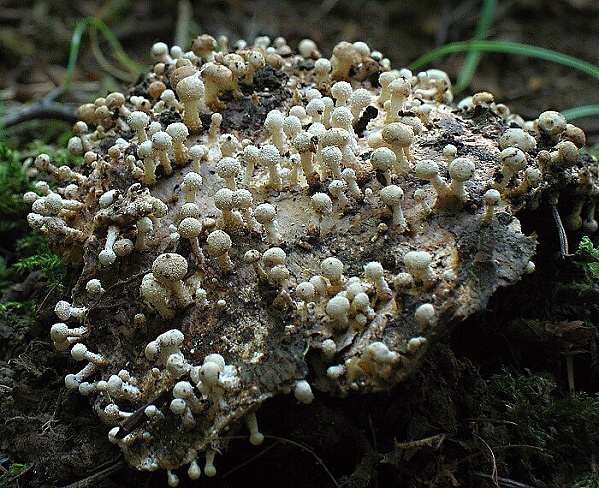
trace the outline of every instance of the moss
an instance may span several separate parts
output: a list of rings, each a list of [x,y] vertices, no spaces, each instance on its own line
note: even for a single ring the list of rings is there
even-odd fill
[[[498,412],[501,420],[506,422],[509,446],[522,446],[521,449],[514,448],[504,459],[514,476],[527,477],[539,486],[562,486],[566,482],[571,482],[591,470],[594,460],[599,452],[599,398],[581,392],[570,397],[561,397],[554,380],[540,375],[515,375],[505,372],[490,378],[489,382],[496,402],[494,407]],[[571,456],[574,451],[577,455]]]

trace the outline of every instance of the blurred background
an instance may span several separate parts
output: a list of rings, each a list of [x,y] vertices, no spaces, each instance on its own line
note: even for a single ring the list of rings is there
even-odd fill
[[[42,100],[64,85],[69,76],[74,77],[69,92],[57,98],[61,103],[74,106],[126,85],[135,79],[135,61],[145,67],[150,63],[149,48],[154,41],[162,41],[188,48],[192,38],[199,34],[225,35],[232,41],[242,38],[251,41],[258,35],[284,36],[293,48],[301,38],[309,37],[316,41],[324,55],[329,56],[333,45],[340,40],[362,40],[389,57],[394,67],[403,67],[429,51],[452,42],[473,39],[485,4],[492,8],[484,39],[524,43],[551,49],[586,61],[596,66],[599,62],[599,2],[595,0],[502,0],[491,2],[480,0],[376,0],[360,1],[338,0],[304,1],[269,0],[245,1],[132,0],[90,1],[27,1],[0,1],[0,94],[3,128],[9,129],[6,135],[24,143],[33,137],[58,138],[65,126],[23,122],[14,116],[23,105]],[[535,118],[542,110],[563,110],[585,105],[599,104],[599,79],[560,64],[513,54],[483,53],[470,82],[456,98],[482,90],[491,91],[496,98],[527,119]],[[442,68],[455,80],[463,68],[466,54],[460,53],[438,58],[426,66]],[[599,142],[599,116],[576,119],[585,130],[591,142]],[[73,34],[78,28],[81,34],[78,56],[75,64],[68,70],[69,54],[73,47]],[[82,23],[87,16],[101,22],[106,31]],[[124,47],[122,54],[106,39],[112,35]]]

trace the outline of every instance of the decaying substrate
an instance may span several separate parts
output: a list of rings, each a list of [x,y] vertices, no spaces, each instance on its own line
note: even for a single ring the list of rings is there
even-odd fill
[[[158,42],[151,48],[157,64],[126,94],[112,93],[80,108],[69,150],[85,159],[81,168],[55,167],[47,154],[36,158],[36,167],[54,176],[60,185],[55,191],[41,181],[25,198],[32,206],[29,225],[41,230],[66,263],[83,267],[80,279],[72,291],[72,302],[59,301],[50,335],[57,349],[69,353],[81,366],[65,378],[65,385],[86,396],[133,468],[148,470],[166,469],[171,487],[180,482],[172,470],[186,466],[191,479],[215,475],[214,455],[226,448],[228,436],[245,423],[252,444],[262,443],[257,421],[260,404],[278,393],[293,393],[298,402],[311,403],[314,389],[336,396],[388,390],[413,374],[432,341],[447,334],[453,324],[484,308],[491,293],[533,271],[534,238],[522,234],[517,212],[542,205],[555,209],[561,194],[574,203],[564,220],[566,228],[596,232],[594,213],[598,193],[596,161],[578,152],[586,136],[557,112],[544,112],[536,121],[526,122],[483,92],[454,105],[448,75],[436,69],[420,73],[390,69],[389,62],[362,42],[337,44],[330,60],[322,57],[313,41],[302,40],[295,55],[283,39],[257,38],[252,47],[240,42],[231,50],[206,34],[195,39],[190,52]]]

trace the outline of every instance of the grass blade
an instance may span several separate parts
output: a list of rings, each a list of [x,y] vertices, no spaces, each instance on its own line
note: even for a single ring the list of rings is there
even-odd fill
[[[599,68],[592,64],[574,57],[552,50],[536,46],[513,42],[482,40],[476,40],[474,41],[464,41],[451,43],[429,52],[419,58],[410,64],[408,68],[412,70],[416,70],[434,60],[449,54],[472,51],[477,52],[499,52],[509,54],[527,56],[545,60],[573,68],[577,70],[588,74],[599,80]]]
[[[469,51],[461,71],[458,76],[453,92],[458,93],[464,90],[469,84],[478,66],[481,56],[481,51]],[[497,0],[485,0],[475,33],[474,40],[480,40],[486,37],[495,13],[497,5]]]

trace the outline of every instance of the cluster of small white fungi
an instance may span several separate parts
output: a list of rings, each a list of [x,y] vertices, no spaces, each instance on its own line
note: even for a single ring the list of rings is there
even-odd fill
[[[214,457],[222,443],[218,438],[234,398],[249,390],[243,379],[244,368],[264,358],[269,326],[260,315],[251,325],[251,347],[224,331],[214,332],[220,346],[213,346],[202,324],[233,314],[243,323],[242,301],[250,312],[268,295],[268,304],[285,312],[284,333],[310,339],[323,373],[316,386],[326,391],[388,389],[406,376],[401,370],[422,355],[441,318],[440,309],[455,287],[461,265],[451,231],[443,231],[442,220],[467,215],[474,233],[500,226],[497,215],[517,205],[538,206],[544,191],[568,171],[579,179],[576,204],[564,221],[568,229],[596,232],[595,206],[599,192],[596,173],[579,162],[584,133],[555,111],[544,112],[536,121],[526,122],[484,91],[452,106],[451,82],[444,72],[433,69],[419,73],[392,69],[388,60],[362,42],[340,42],[327,60],[311,40],[301,41],[296,55],[282,38],[258,37],[251,46],[240,40],[230,49],[226,40],[200,35],[189,50],[156,42],[151,49],[155,64],[143,82],[126,95],[117,92],[80,107],[68,149],[83,159],[81,170],[54,166],[46,154],[39,155],[34,164],[59,182],[56,191],[42,181],[24,198],[33,207],[27,221],[62,250],[66,261],[85,264],[81,282],[72,304],[61,300],[54,309],[60,321],[49,332],[57,350],[69,352],[84,367],[65,378],[66,387],[93,398],[99,417],[110,426],[109,440],[139,454],[133,464],[140,469],[167,469],[170,487],[180,482],[173,470],[187,464],[190,479],[200,477],[199,454],[205,452],[204,474],[215,476]],[[129,320],[133,331],[146,339],[130,368],[112,361],[113,339],[102,345],[97,304],[115,299],[119,285],[133,276],[138,304]],[[459,139],[469,129],[464,117],[490,113],[504,130],[484,143]],[[310,403],[315,394],[300,373],[281,380],[280,391],[292,391],[299,402]],[[252,444],[260,444],[265,437],[258,431],[256,409],[271,392],[241,406]],[[175,460],[153,444],[167,434],[186,446],[186,454]],[[392,320],[404,324],[409,332],[393,335],[382,332]],[[534,268],[527,258],[518,268],[519,275]],[[489,156],[486,165],[477,156],[482,146]],[[556,206],[559,186],[551,201]]]

